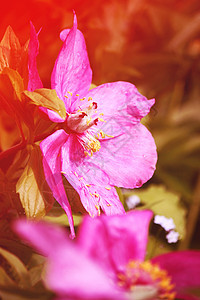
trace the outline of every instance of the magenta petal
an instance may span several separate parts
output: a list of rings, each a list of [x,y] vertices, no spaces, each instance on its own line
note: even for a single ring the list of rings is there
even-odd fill
[[[85,96],[85,98],[91,97],[93,102],[97,102],[97,107],[98,113],[103,113],[102,117],[106,122],[106,123],[99,121],[96,128],[96,131],[102,129],[105,133],[110,135],[117,136],[122,133],[126,132],[126,126],[136,124],[145,116],[149,113],[150,109],[156,100],[153,99],[149,100],[138,92],[136,88],[133,84],[126,82],[115,82],[111,83],[107,83],[99,86],[89,91]]]
[[[74,231],[73,220],[70,205],[67,198],[65,190],[63,185],[61,173],[61,149],[64,144],[68,138],[68,136],[64,130],[58,130],[40,143],[40,147],[42,151],[43,155],[43,166],[46,180],[53,193],[54,198],[55,198],[65,211],[68,217],[72,236],[73,238],[75,235]]]
[[[89,61],[86,48],[85,41],[83,35],[77,28],[77,23],[76,16],[74,16],[74,24],[72,28],[66,35],[66,38],[56,61],[54,67],[51,78],[51,83],[52,89],[55,89],[60,99],[64,101],[66,105],[66,108],[68,111],[70,106],[77,98],[75,93],[82,94],[86,93],[89,89],[91,83],[92,77],[92,72]],[[65,95],[69,96],[68,92],[73,93],[72,99],[67,101]],[[64,34],[60,34],[63,39],[63,36]]]
[[[54,122],[59,123],[63,123],[64,121],[62,117],[57,113],[56,112],[46,108],[47,107],[40,107],[40,110],[47,115],[48,115],[49,119]]]
[[[63,146],[61,155],[62,159],[62,171],[66,178],[69,182],[79,194],[82,203],[84,207],[92,217],[99,215],[100,211],[100,207],[107,215],[115,214],[119,214],[124,213],[124,208],[120,201],[115,188],[109,185],[109,179],[107,175],[98,167],[92,164],[85,156],[83,152],[83,148],[78,141],[75,135],[70,135],[67,141]]]
[[[47,265],[45,279],[46,285],[59,296],[63,299],[125,299],[124,293],[121,292],[115,284],[111,282],[105,269],[97,264],[84,253],[81,253],[80,248],[70,241],[68,238],[65,230],[49,223],[39,222],[28,222],[24,220],[20,220],[15,223],[14,230],[23,238],[29,242],[36,249],[43,255],[48,256],[47,261]]]
[[[101,148],[98,153],[94,153],[92,162],[97,165],[101,165],[101,169],[109,176],[111,185],[115,185],[120,187],[131,188],[139,187],[148,180],[150,179],[154,172],[157,159],[156,145],[153,138],[151,134],[143,125],[139,123],[134,126],[125,128],[123,129],[127,132],[117,137],[103,140],[101,140]]]
[[[113,276],[118,272],[122,272],[125,270],[127,263],[131,260],[139,260],[143,261],[146,253],[146,249],[148,234],[149,223],[153,215],[152,211],[131,211],[125,215],[103,216],[92,219],[88,217],[85,217],[79,231],[78,237],[78,241],[80,245],[88,255],[99,261],[108,268]],[[90,239],[84,237],[89,235]]]
[[[47,274],[46,283],[48,286],[50,288],[59,295],[62,296],[62,295],[71,296],[71,299],[97,299],[101,300],[106,299],[125,299],[125,295],[110,279],[106,269],[103,268],[86,255],[82,253],[80,248],[76,247],[71,244],[70,247],[63,248],[54,255],[54,260],[51,261],[47,267]],[[67,297],[63,299],[69,299]]]
[[[35,28],[31,22],[30,23],[30,37],[28,53],[28,75],[29,73],[28,89],[29,91],[33,91],[36,89],[42,88],[43,86],[43,85],[40,79],[37,68],[36,58],[39,52],[39,46],[38,35],[35,30]]]
[[[55,251],[62,247],[67,246],[69,242],[68,239],[67,232],[61,229],[61,227],[56,226],[49,223],[28,221],[24,219],[20,219],[22,220],[19,220],[14,223],[13,230],[20,236],[27,241],[39,252],[43,255],[48,256],[52,255]]]
[[[177,293],[177,298],[184,299],[199,299],[198,297],[192,296],[189,291],[190,289],[195,288],[200,288],[200,251],[189,250],[191,251],[183,251],[173,252],[161,255],[153,258],[151,262],[158,264],[161,268],[166,270],[171,277],[172,281],[175,285],[175,289]]]

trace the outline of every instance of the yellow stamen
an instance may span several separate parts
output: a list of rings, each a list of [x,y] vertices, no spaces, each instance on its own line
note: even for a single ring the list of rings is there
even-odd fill
[[[102,138],[105,138],[105,134],[101,129],[100,133]]]
[[[92,152],[96,152],[100,150],[101,146],[100,147],[100,143],[97,139],[93,139],[88,142],[88,146],[91,150]]]
[[[105,134],[107,137],[114,138],[114,136],[106,134]]]
[[[102,122],[106,122],[104,119],[100,118],[97,119]]]
[[[72,92],[67,91],[67,93],[69,93],[72,97]]]
[[[110,190],[111,190],[111,187],[105,187],[105,189]]]
[[[95,193],[92,194],[97,198],[99,198],[99,194],[95,192]]]
[[[138,261],[130,261],[127,266],[126,271],[118,274],[119,285],[122,286],[128,286],[130,290],[130,291],[134,291],[135,286],[137,285],[137,281],[143,278],[144,274],[147,279],[149,276],[149,281],[153,283],[150,283],[154,286],[157,292],[157,296],[156,299],[163,299],[174,300],[175,298],[174,286],[171,282],[171,278],[168,275],[167,271],[160,269],[160,267],[151,263],[150,261],[146,261],[142,262]]]

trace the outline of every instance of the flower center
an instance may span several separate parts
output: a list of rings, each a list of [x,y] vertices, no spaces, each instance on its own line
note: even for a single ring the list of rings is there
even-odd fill
[[[104,138],[113,138],[114,136],[109,135],[105,133],[101,130],[98,130],[95,134],[94,129],[90,129],[93,125],[97,125],[98,121],[102,122],[106,122],[102,117],[104,113],[97,113],[97,106],[98,106],[96,102],[92,101],[92,97],[88,97],[87,100],[84,96],[84,98],[79,99],[80,103],[78,107],[80,109],[75,109],[75,112],[71,113],[67,113],[67,118],[65,124],[66,125],[65,130],[69,133],[76,133],[79,141],[84,149],[85,156],[92,156],[94,152],[99,151],[101,147],[99,139]],[[64,96],[71,102],[72,93],[68,92],[69,96]],[[79,94],[75,96],[79,98]],[[78,104],[77,100],[75,103]]]
[[[171,279],[166,271],[161,269],[158,265],[153,264],[149,261],[140,262],[138,261],[130,261],[128,264],[124,273],[118,273],[118,284],[122,287],[129,291],[134,296],[137,292],[137,287],[151,287],[154,292],[155,299],[171,300],[175,299],[174,285],[171,283]]]
[[[87,105],[88,104],[84,105],[74,113],[70,113],[68,114],[67,123],[68,128],[77,133],[82,133],[94,125],[97,125],[97,122],[102,120],[98,115],[96,110],[97,108],[97,103],[95,102],[91,102]],[[88,101],[92,101],[92,98],[90,97],[89,96]],[[82,101],[86,99],[84,98],[82,99],[79,100]]]

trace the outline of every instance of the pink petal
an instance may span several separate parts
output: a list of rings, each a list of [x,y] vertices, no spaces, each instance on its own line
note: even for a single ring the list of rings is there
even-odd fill
[[[192,296],[191,292],[189,292],[189,289],[196,288],[200,288],[200,251],[188,250],[190,251],[183,251],[173,252],[161,255],[153,258],[151,262],[158,264],[161,268],[166,270],[171,277],[172,281],[175,285],[175,289],[177,293],[176,297],[182,299],[199,299],[198,297]]]
[[[105,269],[95,262],[84,253],[82,253],[80,248],[72,245],[66,247],[55,253],[54,260],[51,261],[47,267],[47,272],[46,285],[59,295],[62,296],[62,295],[71,296],[71,299],[120,299],[118,300],[125,299],[125,295],[110,279]],[[69,299],[67,297],[63,299]]]
[[[62,181],[61,170],[61,149],[64,144],[68,138],[68,136],[64,130],[58,130],[40,143],[40,147],[42,151],[43,155],[43,164],[46,180],[53,193],[54,198],[55,198],[65,211],[68,217],[72,236],[73,238],[75,235],[74,231],[73,220],[71,210]]]
[[[91,83],[92,77],[92,72],[90,66],[84,38],[82,33],[77,29],[77,22],[76,15],[74,15],[74,24],[71,30],[66,34],[61,32],[61,37],[66,36],[63,45],[56,61],[54,67],[51,78],[51,84],[53,89],[55,89],[60,99],[64,101],[66,105],[66,109],[68,110],[73,102],[77,99],[76,94],[82,94],[86,93],[89,89]],[[74,93],[71,100],[67,100],[65,96],[69,96],[68,92]]]
[[[52,121],[58,123],[63,123],[64,121],[62,117],[54,111],[51,110],[46,108],[47,107],[40,107],[39,109],[47,115],[48,115],[48,118]]]
[[[133,84],[126,82],[114,82],[112,83],[108,83],[101,85],[96,88],[89,91],[85,96],[85,98],[91,97],[93,102],[97,102],[97,109],[98,113],[103,113],[102,117],[106,122],[99,121],[97,125],[96,130],[97,131],[101,129],[108,135],[117,136],[122,133],[126,132],[126,126],[131,125],[138,123],[142,118],[148,114],[151,108],[155,101],[154,99],[149,100],[138,92],[136,88]],[[85,103],[81,102],[81,107],[87,104],[87,100]],[[77,102],[77,108],[80,103]]]
[[[39,52],[39,46],[38,35],[35,30],[35,28],[31,22],[30,23],[30,38],[28,54],[28,71],[29,75],[28,88],[29,91],[33,91],[36,89],[42,88],[43,86],[43,85],[40,79],[37,68],[36,58]]]
[[[75,135],[71,134],[66,142],[62,148],[62,171],[66,178],[69,182],[79,194],[82,203],[84,207],[89,213],[93,217],[98,215],[100,212],[100,207],[107,215],[119,213],[124,213],[124,209],[120,201],[115,188],[109,185],[109,179],[107,175],[98,167],[94,165],[85,157],[84,153],[83,148],[78,141]]]
[[[92,219],[88,217],[85,217],[79,231],[78,238],[78,243],[88,255],[99,261],[101,265],[105,265],[114,277],[118,272],[122,272],[125,270],[127,263],[131,260],[143,260],[145,256],[148,234],[149,223],[153,215],[152,211],[138,211],[134,210],[124,215],[102,216]],[[88,239],[84,238],[87,236],[91,238]]]
[[[139,187],[143,184],[150,179],[154,172],[157,159],[156,146],[153,138],[151,134],[143,125],[139,123],[134,126],[123,128],[126,132],[117,137],[108,139],[101,140],[101,149],[93,155],[92,162],[98,166],[109,176],[111,185],[115,185],[120,187],[131,188]]]
[[[33,245],[41,254],[48,256],[47,261],[47,267],[45,273],[45,281],[47,286],[59,296],[63,299],[118,299],[125,299],[124,293],[112,282],[103,268],[91,259],[84,253],[81,252],[79,246],[75,245],[67,236],[65,230],[49,223],[39,222],[28,222],[24,220],[20,220],[15,223],[14,230],[23,238]]]
[[[20,219],[14,223],[13,229],[19,236],[27,241],[39,252],[43,255],[46,256],[52,256],[58,249],[63,247],[67,247],[69,243],[67,232],[59,227],[46,222],[38,222],[28,221],[25,219]]]

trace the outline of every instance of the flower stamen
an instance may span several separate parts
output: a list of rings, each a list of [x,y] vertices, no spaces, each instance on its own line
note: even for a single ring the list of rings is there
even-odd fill
[[[141,261],[130,261],[127,266],[126,271],[118,274],[119,285],[124,288],[128,289],[129,291],[133,291],[138,285],[151,286],[155,288],[157,295],[157,299],[170,300],[174,300],[175,298],[174,286],[171,282],[171,279],[166,271],[161,269],[158,265],[154,265],[149,261],[139,262]]]

